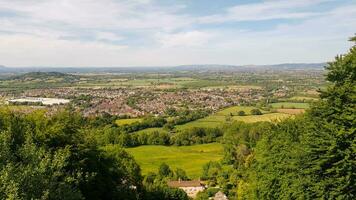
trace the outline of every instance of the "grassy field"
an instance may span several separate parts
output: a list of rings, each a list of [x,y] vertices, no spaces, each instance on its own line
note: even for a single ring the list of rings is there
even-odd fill
[[[132,148],[128,148],[126,149],[135,159],[141,167],[143,175],[149,172],[157,172],[160,164],[164,162],[168,164],[173,170],[177,168],[181,168],[185,170],[190,178],[200,178],[202,171],[202,166],[206,163],[210,161],[217,161],[221,159],[223,155],[223,148],[221,144],[217,143],[213,143],[209,144],[206,144],[190,146],[183,146],[179,147],[175,146],[157,146],[155,145],[143,146]]]
[[[201,128],[207,127],[211,128],[218,127],[224,124],[229,116],[230,116],[230,112],[232,115],[231,120],[247,122],[245,123],[251,123],[261,121],[278,121],[286,118],[291,116],[289,114],[281,113],[269,113],[265,111],[261,110],[264,114],[262,115],[250,115],[250,111],[256,107],[246,106],[232,106],[234,107],[227,108],[216,113],[208,116],[204,118],[197,120],[181,125],[176,126],[176,130],[181,130],[194,127],[203,127]],[[244,111],[246,114],[246,116],[237,116],[237,111]]]
[[[232,119],[236,121],[242,121],[246,123],[251,123],[263,121],[268,121],[272,122],[277,121],[277,122],[292,116],[288,114],[282,113],[266,113],[268,114],[258,115],[240,116],[233,116]]]
[[[288,99],[292,101],[294,100],[299,101],[318,101],[319,99],[314,97],[300,96],[295,96]]]
[[[215,114],[215,115],[224,116],[230,115],[230,113],[233,115],[238,115],[236,114],[240,111],[243,111],[247,114],[245,115],[249,115],[252,109],[256,109],[256,107],[248,106],[232,106],[234,107],[230,107],[220,111]],[[261,111],[263,113],[267,113],[262,110]]]
[[[296,108],[305,109],[309,108],[309,104],[307,103],[301,103],[285,102],[280,102],[278,103],[273,103],[270,105],[274,108]]]
[[[139,131],[137,131],[132,133],[132,134],[136,134],[149,133],[156,132],[154,131],[161,132],[168,132],[162,128],[147,128]]]
[[[120,126],[125,125],[131,124],[137,122],[139,122],[143,119],[139,118],[132,118],[130,119],[119,119],[115,121],[116,124]]]

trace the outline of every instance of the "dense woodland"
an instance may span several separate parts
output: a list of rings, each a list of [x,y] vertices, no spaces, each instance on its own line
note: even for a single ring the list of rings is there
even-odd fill
[[[151,117],[132,125],[119,126],[115,124],[115,116],[104,115],[93,118],[84,117],[69,108],[63,111],[50,115],[42,111],[37,111],[25,114],[4,109],[0,110],[0,199],[153,199],[189,199],[182,190],[170,188],[166,185],[167,180],[189,180],[183,169],[172,170],[164,162],[156,172],[142,177],[139,166],[131,155],[125,152],[124,147],[144,145],[190,145],[215,142],[221,142],[224,146],[225,157],[219,162],[209,162],[203,167],[201,179],[206,181],[209,186],[219,186],[232,199],[356,199],[356,49],[355,45],[347,54],[336,57],[335,61],[328,64],[326,78],[331,85],[321,93],[321,100],[315,104],[303,115],[277,123],[263,122],[247,124],[242,122],[235,122],[224,125],[222,129],[198,128],[172,134],[155,132],[142,134],[131,134],[135,131],[151,127],[162,127],[169,129],[171,125],[163,118]],[[171,124],[180,124],[208,115],[198,111],[197,113],[184,113]],[[215,187],[198,194],[197,199],[207,199],[218,191]],[[351,40],[356,43],[356,37]]]

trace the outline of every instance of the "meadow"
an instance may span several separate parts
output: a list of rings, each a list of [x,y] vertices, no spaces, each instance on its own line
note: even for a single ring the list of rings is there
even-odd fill
[[[275,103],[269,104],[274,108],[290,108],[305,109],[309,108],[309,104],[307,103],[302,103],[286,102],[277,102],[279,103]]]
[[[213,128],[221,126],[225,123],[231,121],[242,121],[248,123],[252,123],[262,121],[279,121],[286,118],[291,117],[291,115],[284,113],[268,113],[268,111],[264,111],[262,110],[260,111],[264,114],[262,115],[250,115],[250,113],[252,109],[256,109],[256,107],[248,106],[234,106],[222,110],[214,114],[208,116],[204,118],[200,119],[181,125],[176,126],[177,131],[178,130],[182,130],[187,129],[194,127],[198,127],[205,128],[203,127]],[[246,116],[237,116],[238,111],[244,111],[246,114]]]
[[[132,124],[136,122],[140,122],[143,120],[140,118],[130,118],[128,119],[119,119],[114,122],[118,125],[119,125],[119,126]]]
[[[188,176],[193,179],[197,179],[201,176],[202,168],[204,164],[210,161],[217,161],[221,159],[223,155],[223,146],[218,143],[212,143],[208,144],[205,144],[189,146],[162,146],[152,145],[142,146],[131,148],[126,148],[126,150],[133,156],[140,166],[142,170],[143,176],[149,172],[157,172],[158,169],[161,163],[166,163],[170,166],[172,170],[179,168],[185,170]]]

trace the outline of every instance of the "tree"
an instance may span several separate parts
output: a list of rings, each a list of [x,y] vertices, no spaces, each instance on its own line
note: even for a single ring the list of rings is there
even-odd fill
[[[239,111],[238,111],[237,115],[240,116],[245,116],[247,114],[243,111],[241,110]]]
[[[162,177],[171,177],[173,173],[169,166],[165,163],[162,163],[159,168],[159,172],[158,174]]]
[[[326,77],[330,84],[326,90],[321,92],[321,100],[313,106],[305,115],[292,120],[288,120],[273,126],[271,130],[264,133],[263,138],[257,145],[254,161],[251,168],[246,173],[248,175],[239,189],[240,196],[250,199],[355,199],[356,195],[356,122],[356,49],[354,45],[347,54],[336,57],[334,62],[329,62],[326,68],[328,72]],[[352,41],[356,42],[355,36]]]
[[[307,175],[313,177],[311,187],[316,197],[332,199],[354,199],[356,195],[356,130],[356,46],[354,45],[347,54],[336,57],[334,62],[328,63],[327,69],[328,71],[326,79],[332,83],[327,89],[321,93],[321,100],[316,106],[312,107],[308,117],[315,125],[314,129],[305,135],[305,143],[308,153],[306,157],[308,166]],[[356,37],[352,37],[351,41],[356,42]]]
[[[258,109],[252,109],[251,112],[252,115],[262,115],[262,112]]]
[[[122,150],[109,153],[89,144],[83,136],[84,120],[80,116],[66,111],[58,113],[51,117],[46,116],[44,112],[36,112],[29,114],[23,114],[4,111],[0,110],[0,199],[114,199],[137,199],[140,195],[142,189],[140,171],[138,166],[135,162],[132,157]]]
[[[174,179],[177,180],[189,180],[189,179],[186,173],[183,169],[179,168],[177,168],[174,172]]]

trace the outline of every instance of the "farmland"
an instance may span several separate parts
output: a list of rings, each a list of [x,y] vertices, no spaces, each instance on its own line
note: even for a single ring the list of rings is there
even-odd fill
[[[196,178],[200,177],[202,168],[204,164],[210,161],[217,161],[221,159],[223,154],[223,148],[221,144],[215,143],[207,144],[188,146],[183,146],[179,147],[175,146],[164,146],[150,145],[131,148],[126,149],[135,159],[141,167],[143,175],[149,172],[156,172],[160,164],[164,162],[166,163],[174,169],[177,168],[181,168],[186,171],[188,176],[191,178]]]
[[[280,102],[278,103],[273,103],[270,105],[274,108],[296,108],[305,109],[309,108],[309,104],[307,103],[302,103],[286,102]]]
[[[235,121],[242,121],[248,123],[263,121],[279,121],[286,118],[291,117],[291,115],[284,113],[270,113],[267,111],[260,111],[264,114],[260,115],[251,115],[251,110],[256,109],[256,107],[250,106],[234,106],[222,110],[216,113],[201,119],[196,120],[185,124],[176,126],[177,130],[183,130],[189,128],[195,127],[199,127],[204,128],[204,127],[213,128],[221,126],[226,122]],[[246,116],[237,116],[239,111],[244,111],[246,114]]]
[[[139,118],[130,118],[128,119],[119,119],[115,121],[116,124],[120,126],[124,125],[128,125],[136,122],[140,122],[142,120]]]

